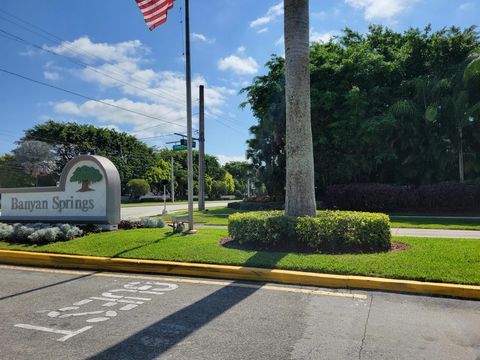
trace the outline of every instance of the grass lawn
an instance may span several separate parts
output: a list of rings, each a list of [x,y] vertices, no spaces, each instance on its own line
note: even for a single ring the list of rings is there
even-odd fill
[[[471,284],[480,284],[480,241],[467,239],[436,239],[403,237],[394,239],[412,245],[412,248],[406,251],[374,254],[340,255],[305,254],[242,250],[222,247],[218,241],[227,235],[226,229],[201,229],[198,234],[193,236],[171,235],[170,229],[143,229],[95,234],[70,241],[39,246],[31,245],[0,243],[0,249],[32,251],[85,255],[194,262],[205,263],[227,264],[258,267],[289,269],[340,274],[350,274],[443,282]]]
[[[202,223],[206,225],[221,225],[228,226],[228,215],[238,212],[244,212],[226,207],[215,207],[199,211],[194,211],[194,221],[198,223]],[[172,216],[186,216],[188,213],[185,211],[178,211],[162,217],[166,221],[170,221]]]
[[[442,229],[475,230],[480,230],[480,219],[446,218],[414,216],[410,217],[404,217],[392,215],[391,217],[391,226],[399,228],[414,228],[437,229]],[[226,207],[216,207],[200,211],[194,211],[194,218],[195,222],[202,223],[209,225],[228,225],[228,215],[240,211]],[[170,221],[172,215],[187,215],[187,212],[181,211],[165,216],[164,219]]]

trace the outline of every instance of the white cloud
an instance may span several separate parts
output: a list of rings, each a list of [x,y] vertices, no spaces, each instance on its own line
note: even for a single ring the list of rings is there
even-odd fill
[[[250,28],[264,27],[279,17],[283,15],[284,11],[284,5],[282,0],[281,2],[269,8],[267,12],[264,16],[258,18],[250,23]]]
[[[310,41],[313,42],[327,43],[328,42],[335,36],[339,33],[335,31],[319,32],[315,32],[313,28],[312,28],[310,32]]]
[[[232,156],[224,155],[215,155],[219,162],[222,166],[224,165],[228,162],[235,161],[247,161],[245,155]]]
[[[210,44],[214,43],[215,41],[215,39],[213,38],[209,38],[206,36],[202,34],[193,32],[192,35],[192,39],[195,41],[199,41],[204,42]]]
[[[241,46],[237,48],[237,52],[240,54],[244,54],[246,50],[245,46]]]
[[[140,61],[143,55],[150,53],[150,49],[146,47],[138,40],[127,41],[114,44],[104,43],[95,43],[85,36],[72,41],[64,41],[58,46],[48,47],[50,46],[44,46],[45,49],[63,55],[80,58],[85,61],[91,62],[95,60],[101,60],[107,62],[117,62],[129,60],[130,61]]]
[[[472,10],[475,6],[472,2],[464,2],[466,3],[462,3],[458,8],[458,10],[463,11],[461,12],[468,11]]]
[[[138,136],[151,136],[173,132],[184,131],[186,122],[185,117],[185,110],[178,108],[177,111],[171,112],[172,109],[165,105],[137,101],[133,101],[127,98],[117,99],[102,99],[103,102],[116,106],[124,108],[162,120],[158,121],[144,116],[129,112],[93,101],[88,101],[81,104],[77,104],[73,102],[61,102],[54,105],[54,112],[65,115],[72,115],[80,118],[93,119],[110,126],[113,125],[118,127],[127,126]],[[144,131],[142,129],[158,125],[158,128],[148,129]]]
[[[259,34],[268,32],[270,30],[267,28],[262,28],[258,30],[257,33]]]
[[[364,11],[364,16],[366,20],[383,19],[391,20],[396,16],[404,12],[410,8],[418,0],[345,0],[345,2],[355,8],[360,9]]]
[[[19,52],[19,55],[22,56],[30,57],[35,55],[36,54],[36,50],[35,52],[32,48],[28,48],[24,51]]]
[[[311,17],[320,19],[324,19],[327,18],[327,13],[324,11],[320,11],[318,12],[313,12],[311,13]]]
[[[230,55],[230,56],[220,59],[218,63],[218,68],[223,71],[230,70],[237,74],[244,75],[249,75],[256,74],[259,69],[259,65],[253,57],[242,57],[235,55]],[[242,56],[246,48],[241,47],[236,51]]]
[[[81,42],[88,45],[98,55],[96,63],[82,70],[72,69],[68,71],[83,81],[90,83],[104,90],[117,89],[121,94],[120,98],[104,97],[100,101],[159,119],[160,121],[93,101],[79,102],[66,101],[53,103],[53,108],[56,113],[79,119],[94,120],[106,126],[116,126],[131,132],[140,137],[151,137],[175,132],[184,131],[186,122],[185,117],[185,78],[183,73],[168,71],[156,71],[145,66],[148,60],[145,56],[150,51],[137,40],[114,44],[96,44],[85,38],[81,38],[67,43],[72,44]],[[192,89],[198,89],[199,85],[205,85],[206,100],[205,107],[206,114],[223,115],[222,108],[228,97],[236,93],[233,89],[225,87],[209,86],[205,78],[199,74],[192,78]],[[64,52],[74,51],[69,46],[63,45],[54,50]],[[90,57],[85,53],[70,53],[71,56],[81,57],[85,60]],[[194,125],[198,120],[194,118]]]
[[[282,35],[275,43],[276,46],[284,46],[285,40],[284,41],[284,36]]]
[[[48,71],[44,71],[44,78],[47,80],[56,81],[60,79],[61,78],[59,73],[57,72]]]

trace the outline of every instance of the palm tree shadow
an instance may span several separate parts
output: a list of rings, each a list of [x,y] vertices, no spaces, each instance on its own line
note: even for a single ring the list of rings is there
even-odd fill
[[[90,357],[93,360],[122,358],[147,360],[159,358],[164,353],[230,309],[255,293],[261,287],[240,287],[232,284],[221,288],[194,303],[182,308],[151,325],[146,327],[122,341],[103,351]]]
[[[88,358],[92,360],[123,358],[147,360],[156,359],[179,343],[229,310],[261,289],[262,283],[257,286],[241,286],[242,282],[234,282],[219,289],[199,300],[182,308],[151,325],[144,328],[120,342],[101,352]],[[245,267],[251,267],[255,266],[267,268],[274,268],[279,261],[289,253],[285,252],[274,252],[258,251],[245,262]],[[169,234],[153,243],[157,243],[174,234]]]

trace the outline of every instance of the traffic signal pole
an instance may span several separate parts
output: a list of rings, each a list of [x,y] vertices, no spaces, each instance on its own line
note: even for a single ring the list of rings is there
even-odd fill
[[[198,206],[198,210],[205,210],[205,145],[204,122],[204,87],[202,84],[199,88],[199,183]]]

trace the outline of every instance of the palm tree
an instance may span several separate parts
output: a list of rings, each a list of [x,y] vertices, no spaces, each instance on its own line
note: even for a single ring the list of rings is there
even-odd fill
[[[316,208],[314,182],[314,165],[311,122],[309,40],[309,0],[284,0],[284,9],[285,67],[286,93],[286,196],[285,211],[287,216],[316,215]]]
[[[425,111],[425,117],[427,121],[432,122],[436,120],[439,114],[439,109],[450,114],[455,128],[455,135],[457,147],[458,162],[459,182],[463,183],[465,179],[464,162],[464,150],[463,141],[465,129],[475,121],[480,118],[480,102],[478,89],[480,84],[480,54],[474,52],[467,60],[458,66],[458,70],[451,79],[440,79],[427,84],[423,87],[430,89],[430,94],[426,98],[425,106],[427,106],[427,101],[431,101]],[[421,93],[427,93],[417,89],[417,95]]]

